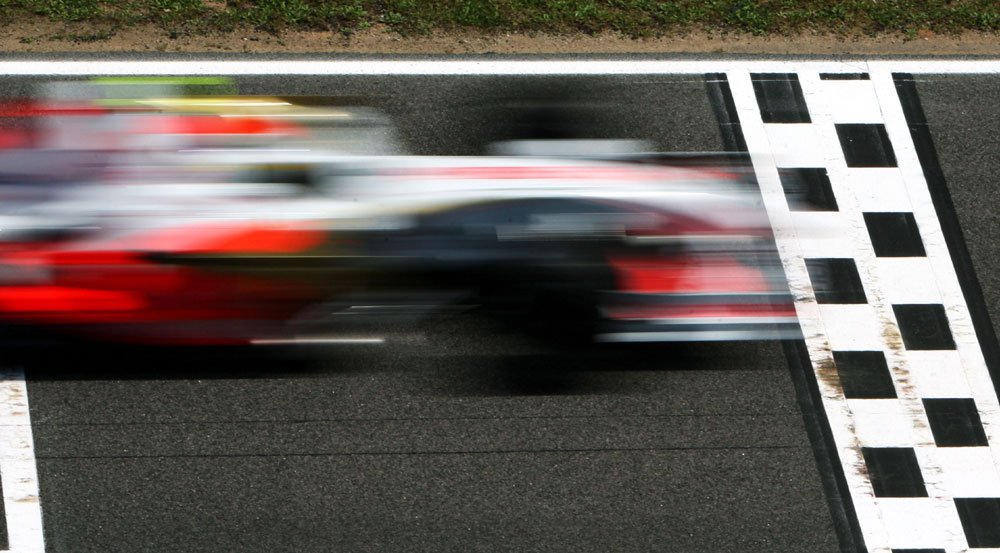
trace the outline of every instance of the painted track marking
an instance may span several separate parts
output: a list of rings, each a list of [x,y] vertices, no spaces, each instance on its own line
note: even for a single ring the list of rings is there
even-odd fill
[[[30,419],[27,390],[23,371],[19,369],[0,371],[0,477],[2,483],[9,551],[16,553],[41,553],[44,549],[42,533],[42,518],[33,440]]]

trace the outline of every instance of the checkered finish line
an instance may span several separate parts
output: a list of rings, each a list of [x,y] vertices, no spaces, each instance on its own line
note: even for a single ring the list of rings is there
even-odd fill
[[[953,553],[970,549],[1000,551],[1000,405],[957,277],[892,74],[885,69],[862,73],[823,73],[801,69],[793,73],[756,73],[749,69],[726,72],[745,141],[774,227],[778,248],[788,276],[823,405],[867,551],[884,552],[915,549]]]

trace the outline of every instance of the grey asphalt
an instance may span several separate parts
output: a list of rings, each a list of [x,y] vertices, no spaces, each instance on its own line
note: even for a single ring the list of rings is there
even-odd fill
[[[246,359],[127,355],[96,351],[26,365],[47,545],[49,552],[132,551],[650,551],[832,552],[840,549],[786,361],[779,344],[721,344],[589,352],[553,352],[479,318],[461,318],[424,329],[424,339],[395,345],[340,348],[316,363],[263,354]],[[252,78],[239,82],[245,94],[365,95],[396,120],[407,147],[422,154],[472,154],[510,130],[512,122],[497,106],[529,89],[545,96],[556,81],[475,77],[410,77],[406,78]],[[665,150],[719,150],[722,142],[700,77],[591,78],[587,88],[571,87],[595,106],[591,128],[606,136],[648,138]],[[0,95],[24,92],[23,83],[0,83]]]
[[[989,315],[994,324],[1000,320],[1000,172],[1000,75],[962,76],[921,75],[917,80],[917,87],[938,156],[958,217]]]

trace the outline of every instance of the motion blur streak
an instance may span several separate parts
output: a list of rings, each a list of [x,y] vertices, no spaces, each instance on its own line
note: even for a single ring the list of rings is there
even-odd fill
[[[301,344],[381,344],[385,342],[385,338],[347,338],[325,337],[282,339],[258,339],[252,340],[252,344],[257,345],[278,345]]]
[[[106,79],[46,84],[35,99],[9,103],[0,115],[8,124],[0,142],[0,320],[98,340],[162,344],[381,344],[370,329],[419,324],[441,314],[476,309],[511,321],[525,331],[585,341],[670,341],[792,338],[800,333],[759,193],[747,168],[727,155],[655,153],[644,140],[582,140],[578,105],[530,97],[514,135],[488,149],[498,155],[475,157],[412,157],[401,151],[389,120],[371,108],[285,98],[241,97],[228,80],[209,78]]]

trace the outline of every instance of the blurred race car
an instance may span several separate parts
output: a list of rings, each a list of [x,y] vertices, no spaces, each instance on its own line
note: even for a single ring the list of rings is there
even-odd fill
[[[69,221],[74,231],[33,241],[28,228],[0,254],[0,321],[42,326],[101,340],[167,344],[264,344],[334,342],[400,319],[412,324],[454,306],[477,307],[553,335],[609,342],[681,341],[792,338],[801,332],[758,193],[741,170],[668,159],[595,160],[578,157],[507,156],[473,157],[370,156],[246,149],[235,152],[197,152],[199,166],[214,165],[231,171],[221,184],[185,183],[94,185],[36,207],[30,214],[49,228]]]

